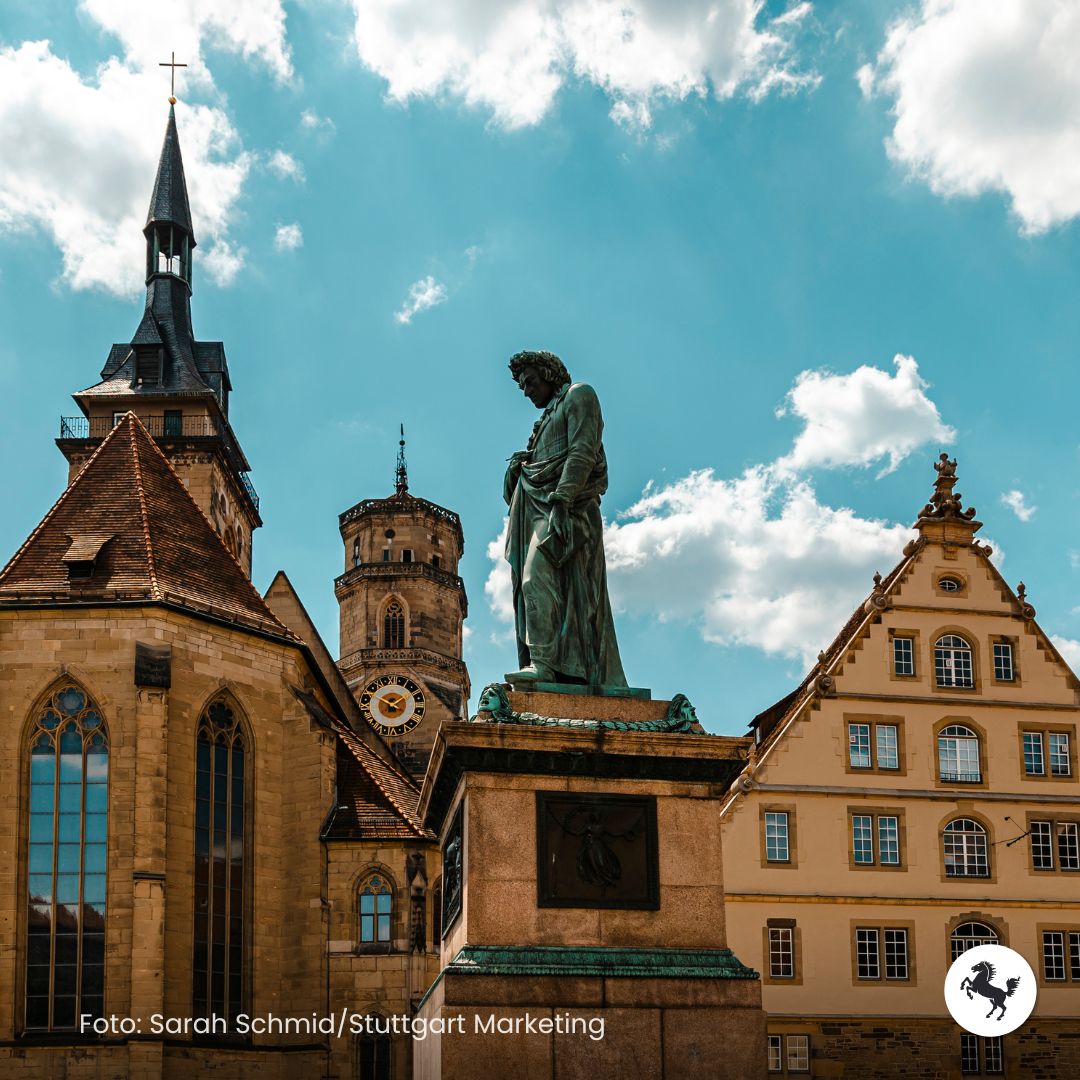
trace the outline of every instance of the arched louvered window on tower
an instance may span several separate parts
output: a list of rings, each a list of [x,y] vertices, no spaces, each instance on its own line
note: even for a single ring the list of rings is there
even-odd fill
[[[396,600],[391,600],[384,609],[383,626],[383,648],[405,648],[405,615],[404,610],[400,602]]]
[[[196,754],[194,941],[193,966],[193,1016],[200,1017],[212,1015],[227,1017],[231,1024],[240,1011],[247,991],[245,974],[248,933],[246,871],[246,798],[250,775],[246,741],[238,714],[226,699],[216,699],[206,707],[198,724]]]
[[[25,997],[25,1026],[27,1030],[76,1030],[80,1015],[103,1016],[109,748],[108,733],[97,706],[83,690],[71,682],[60,685],[37,711],[29,736],[29,801]]]

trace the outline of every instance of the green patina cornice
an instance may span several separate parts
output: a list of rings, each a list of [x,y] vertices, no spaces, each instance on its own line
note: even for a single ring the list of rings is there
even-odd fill
[[[695,978],[737,980],[758,980],[759,974],[741,963],[730,949],[714,950],[652,949],[595,947],[516,946],[464,945],[444,971],[445,975],[568,976],[618,978]]]
[[[512,708],[505,684],[493,683],[485,687],[479,698],[477,714],[472,718],[473,722],[501,723],[537,727],[556,727],[576,730],[674,734],[678,733],[707,734],[699,722],[694,707],[682,693],[676,694],[670,702],[666,717],[644,721],[632,721],[570,718],[547,716],[525,711],[519,712]],[[537,690],[546,689],[550,692],[552,688],[545,683],[537,686]]]

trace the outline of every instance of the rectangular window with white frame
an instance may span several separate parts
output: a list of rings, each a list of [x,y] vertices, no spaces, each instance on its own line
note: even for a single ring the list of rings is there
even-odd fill
[[[1071,758],[1068,732],[1048,732],[1050,772],[1052,776],[1058,776],[1067,777],[1071,775]]]
[[[860,980],[877,980],[881,979],[879,936],[878,928],[857,928],[856,933],[856,963],[857,975]]]
[[[788,1073],[804,1073],[809,1071],[810,1052],[809,1047],[809,1035],[786,1035],[787,1065]]]
[[[912,977],[909,931],[907,927],[886,926],[882,927],[855,927],[855,972],[857,981],[887,981],[891,982],[910,981]]]
[[[1045,761],[1043,747],[1042,733],[1038,731],[1023,731],[1023,742],[1024,766],[1026,775],[1033,776],[1045,776]]]
[[[1035,778],[1068,779],[1073,775],[1071,734],[1067,731],[1053,731],[1045,729],[1026,728],[1021,731],[1021,746],[1024,776]]]
[[[964,1032],[961,1036],[961,1075],[968,1076],[1002,1075],[1004,1071],[1004,1057],[1001,1037],[983,1037]]]
[[[1080,929],[1055,928],[1042,930],[1042,971],[1043,979],[1048,982],[1065,982],[1080,983]]]
[[[789,816],[787,812],[769,811],[764,814],[766,862],[790,863],[789,823]]]
[[[893,668],[895,676],[906,677],[911,677],[915,675],[914,649],[914,639],[909,637],[902,637],[898,636],[893,638]]]
[[[1013,655],[1013,647],[1010,642],[993,642],[993,657],[994,679],[1000,682],[1010,682],[1015,681],[1015,671]]]
[[[767,1039],[767,1071],[771,1074],[796,1075],[810,1073],[810,1036],[801,1034],[768,1034]]]
[[[771,1073],[781,1073],[783,1070],[783,1039],[781,1035],[767,1035],[768,1061],[768,1071]]]
[[[1053,822],[1046,820],[1031,820],[1029,824],[1029,831],[1033,868],[1037,870],[1051,870],[1055,869],[1053,841]]]
[[[898,771],[900,767],[900,745],[899,724],[891,722],[879,722],[867,720],[853,720],[847,722],[848,746],[848,765],[853,770],[873,770]]]
[[[852,864],[861,867],[873,866],[894,867],[901,865],[900,818],[895,814],[873,812],[865,813],[852,812],[850,816],[852,844]]]
[[[769,959],[769,970],[770,978],[777,979],[793,979],[795,975],[794,928],[790,927],[768,927]]]

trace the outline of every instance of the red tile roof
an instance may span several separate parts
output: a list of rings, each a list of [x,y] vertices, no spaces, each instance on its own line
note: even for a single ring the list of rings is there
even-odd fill
[[[433,839],[432,835],[424,829],[417,811],[420,791],[410,779],[383,760],[354,733],[342,726],[337,729],[339,741],[337,759],[338,806],[323,834],[325,839]]]
[[[140,601],[166,603],[292,640],[297,638],[277,619],[138,419],[130,411],[115,427],[0,574],[0,606]],[[91,577],[72,579],[70,566],[80,560],[95,561]]]

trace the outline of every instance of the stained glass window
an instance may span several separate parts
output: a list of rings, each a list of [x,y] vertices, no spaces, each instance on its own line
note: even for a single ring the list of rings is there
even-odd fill
[[[107,731],[98,708],[84,691],[72,684],[59,686],[39,711],[30,734],[30,801],[25,1021],[27,1029],[48,1030],[75,1029],[81,1014],[103,1015],[108,781],[109,756]]]
[[[377,874],[370,877],[361,888],[359,896],[360,928],[360,939],[362,943],[390,942],[391,935],[392,891],[385,878]]]
[[[193,961],[193,1016],[214,1015],[235,1019],[245,995],[246,900],[245,829],[247,764],[245,740],[238,715],[225,700],[213,701],[203,713],[198,727],[196,751],[194,948]]]

